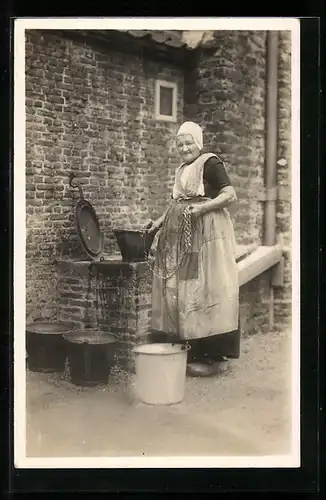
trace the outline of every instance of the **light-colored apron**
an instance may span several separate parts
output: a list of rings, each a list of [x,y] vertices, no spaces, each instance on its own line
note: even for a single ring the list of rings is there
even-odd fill
[[[170,334],[177,335],[182,339],[198,339],[233,331],[238,328],[239,314],[239,290],[237,265],[235,259],[235,239],[232,221],[227,210],[223,209],[208,213],[192,221],[190,244],[185,224],[184,211],[187,206],[207,200],[204,196],[203,175],[204,163],[214,154],[206,154],[201,156],[185,170],[184,164],[177,168],[173,192],[173,199],[170,205],[161,230],[156,236],[154,243],[155,260],[153,270],[152,307],[152,329]]]

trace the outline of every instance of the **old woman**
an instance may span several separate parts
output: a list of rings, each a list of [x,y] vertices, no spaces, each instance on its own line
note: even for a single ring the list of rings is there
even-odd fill
[[[152,325],[153,332],[159,333],[161,340],[185,340],[190,346],[187,371],[191,376],[206,376],[215,374],[220,370],[221,362],[231,358],[238,358],[240,353],[239,304],[239,291],[237,267],[235,257],[235,240],[233,226],[227,207],[237,199],[222,160],[215,153],[203,153],[203,135],[201,127],[193,122],[185,122],[177,132],[176,143],[182,162],[176,171],[171,203],[163,216],[154,222],[149,231],[157,231],[155,259],[153,264]]]

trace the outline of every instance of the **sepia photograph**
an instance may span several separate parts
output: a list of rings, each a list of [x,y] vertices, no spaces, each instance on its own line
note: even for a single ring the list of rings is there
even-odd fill
[[[14,459],[17,468],[300,467],[300,153],[299,20],[290,18],[138,18],[20,19],[14,25]]]

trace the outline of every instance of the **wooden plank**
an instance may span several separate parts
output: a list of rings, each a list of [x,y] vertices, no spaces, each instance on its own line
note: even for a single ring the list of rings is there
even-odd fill
[[[282,257],[282,250],[280,245],[276,245],[272,246],[260,246],[252,253],[239,262],[238,263],[239,281],[239,285],[241,286],[255,278],[274,266],[279,263]]]

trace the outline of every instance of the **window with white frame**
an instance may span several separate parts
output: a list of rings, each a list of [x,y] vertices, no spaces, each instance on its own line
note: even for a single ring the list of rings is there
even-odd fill
[[[177,85],[175,82],[171,82],[160,80],[156,80],[155,99],[155,116],[156,120],[169,121],[175,122],[177,119]]]

